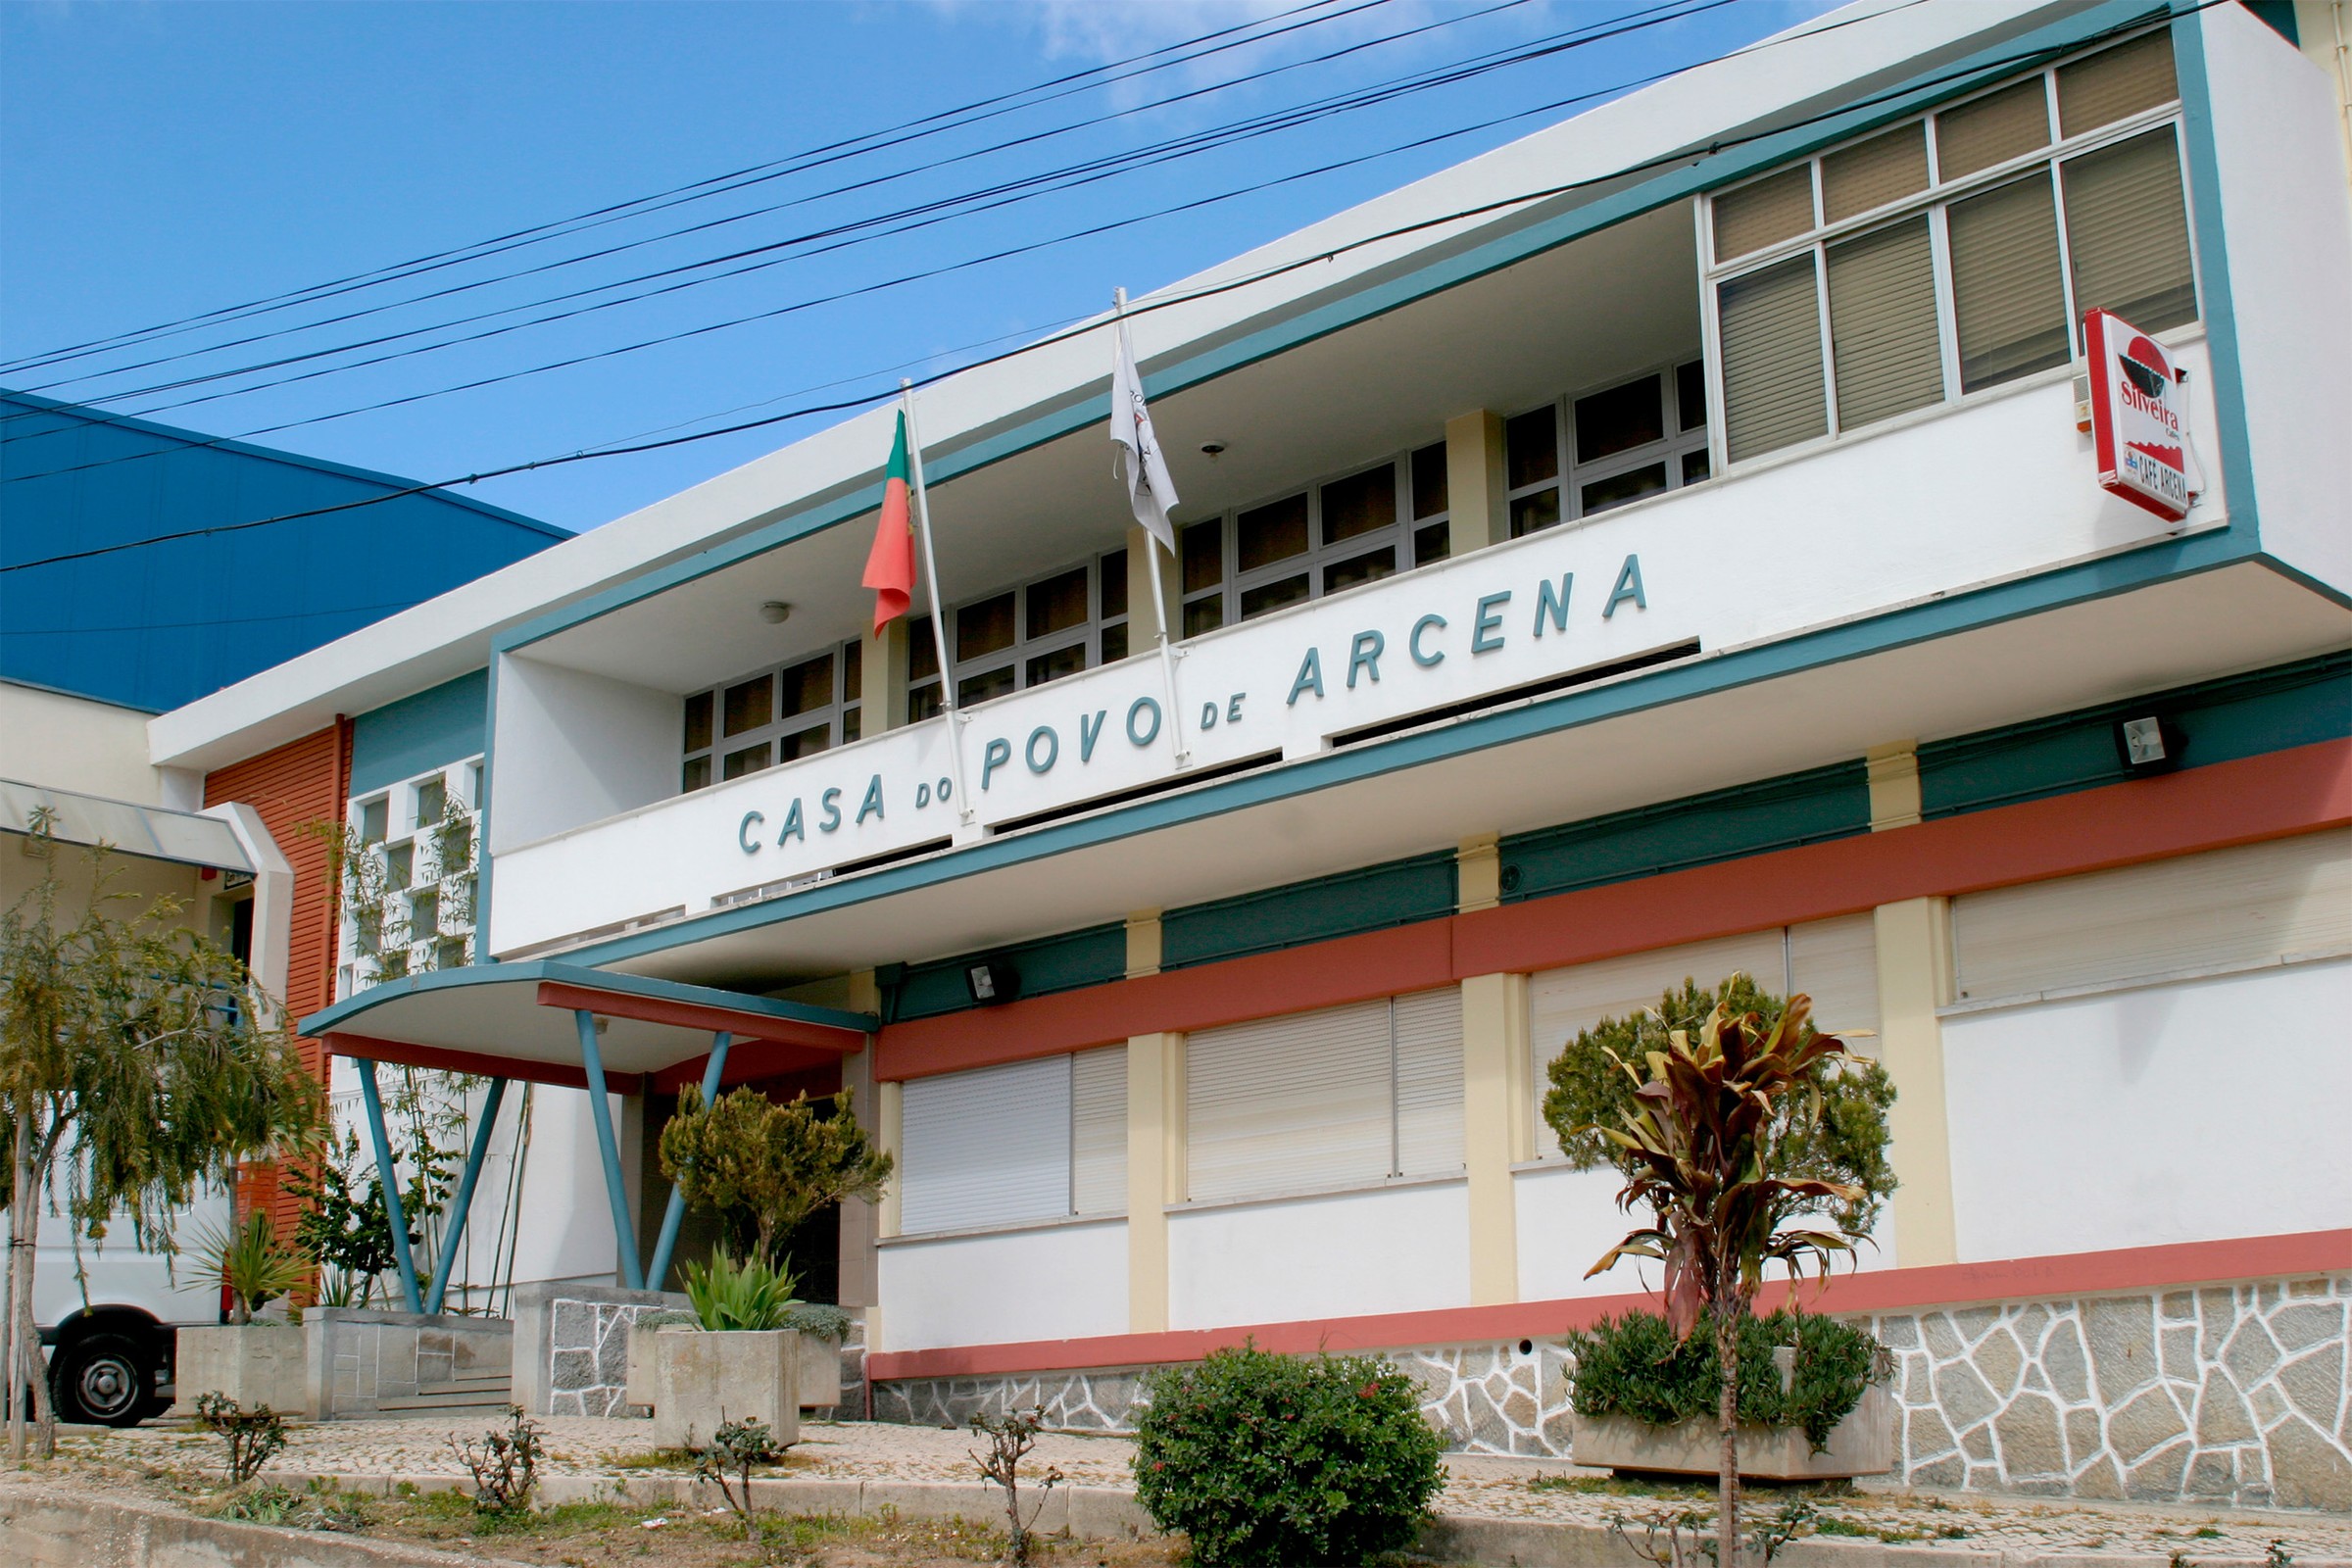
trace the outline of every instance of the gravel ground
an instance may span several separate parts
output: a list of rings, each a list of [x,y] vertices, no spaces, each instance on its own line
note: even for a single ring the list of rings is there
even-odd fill
[[[2295,1559],[2352,1559],[2352,1517],[1938,1494],[1869,1486],[1855,1494],[1814,1498],[1832,1533],[1896,1542],[1919,1541],[2021,1554],[2098,1551],[2164,1556],[2180,1553],[2186,1563],[2263,1558],[2275,1541]],[[1554,1462],[1455,1456],[1439,1511],[1603,1525],[1615,1514],[1639,1521],[1654,1511],[1709,1504],[1712,1492],[1661,1496]],[[473,1438],[492,1423],[487,1412],[469,1419],[345,1422],[289,1428],[289,1444],[270,1468],[281,1473],[461,1475],[465,1469],[449,1449],[450,1437]],[[969,1433],[873,1423],[807,1423],[788,1466],[795,1477],[975,1482]],[[552,1417],[544,1421],[550,1475],[645,1474],[691,1468],[657,1459],[639,1422]],[[137,1467],[195,1469],[216,1463],[217,1440],[183,1427],[150,1426],[117,1433],[80,1429],[60,1439],[60,1458]],[[1121,1438],[1054,1434],[1043,1438],[1028,1464],[1057,1467],[1074,1484],[1125,1486],[1133,1445]],[[1754,1503],[1767,1515],[1781,1499],[1766,1492]]]

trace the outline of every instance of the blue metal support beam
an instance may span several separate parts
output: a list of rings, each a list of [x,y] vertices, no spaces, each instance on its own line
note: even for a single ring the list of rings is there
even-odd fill
[[[487,1096],[454,1200],[448,1229],[442,1240],[423,1310],[434,1315],[441,1311],[447,1286],[464,1236],[473,1195],[508,1084],[507,1079],[491,1078]]]
[[[674,1180],[648,1274],[649,1288],[659,1291],[663,1288],[684,1210],[684,1199],[679,1186]],[[713,1035],[713,1044],[702,1084],[702,1102],[708,1106],[716,1097],[732,1037],[729,1032],[719,1031]]]
[[[598,1140],[625,1288],[642,1291],[645,1287],[643,1269],[639,1258],[634,1228],[628,1209],[626,1188],[609,1104],[607,1083],[597,1039],[596,1016],[587,1009],[575,1009],[575,1020],[594,1125]]]
[[[392,1151],[387,1135],[376,1072],[377,1063],[371,1058],[358,1059],[364,1106],[388,1221],[397,1271],[408,1310],[421,1314],[424,1310],[408,1235]]]

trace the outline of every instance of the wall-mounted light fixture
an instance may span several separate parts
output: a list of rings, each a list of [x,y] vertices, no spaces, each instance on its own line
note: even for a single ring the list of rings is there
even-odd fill
[[[2120,721],[2116,727],[2116,740],[2123,764],[2135,776],[2169,771],[2179,767],[2187,737],[2175,722],[2161,716],[2151,715]]]
[[[972,961],[965,965],[965,977],[970,998],[978,1005],[993,1005],[1016,1000],[1019,990],[1019,977],[1012,965],[1001,956]]]

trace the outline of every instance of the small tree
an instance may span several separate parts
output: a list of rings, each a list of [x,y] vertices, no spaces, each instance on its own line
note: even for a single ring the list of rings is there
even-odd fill
[[[41,1456],[54,1452],[55,1413],[40,1365],[33,1312],[33,1277],[43,1196],[59,1193],[76,1239],[102,1241],[111,1222],[126,1215],[139,1245],[171,1250],[173,1221],[202,1182],[227,1180],[238,1161],[314,1141],[324,1121],[324,1098],[242,962],[181,925],[181,905],[168,896],[146,904],[115,888],[109,851],[90,852],[90,896],[79,916],[69,913],[48,813],[36,813],[25,850],[42,862],[41,880],[0,918],[0,1133],[11,1152],[0,1176],[11,1218],[9,1388],[32,1385]],[[24,1433],[22,1402],[9,1397],[10,1457],[23,1457]]]
[[[1719,1002],[1698,1031],[1674,1028],[1639,1068],[1619,1056],[1614,1063],[1633,1085],[1630,1106],[1620,1112],[1621,1129],[1599,1129],[1636,1166],[1617,1200],[1623,1208],[1650,1204],[1655,1223],[1632,1232],[1590,1269],[1591,1278],[1630,1255],[1661,1260],[1666,1318],[1678,1340],[1686,1340],[1705,1321],[1713,1330],[1720,1372],[1718,1558],[1720,1568],[1736,1568],[1741,1553],[1738,1446],[1739,1333],[1769,1264],[1779,1262],[1794,1276],[1809,1259],[1826,1273],[1831,1252],[1851,1250],[1848,1237],[1828,1231],[1782,1229],[1782,1217],[1812,1201],[1858,1203],[1865,1195],[1854,1186],[1820,1179],[1773,1175],[1774,1129],[1801,1090],[1807,1117],[1818,1117],[1823,1070],[1845,1055],[1842,1043],[1809,1028],[1810,999],[1798,994],[1774,1022]]]
[[[343,1281],[357,1285],[356,1305],[364,1307],[371,1300],[381,1277],[394,1267],[397,1255],[381,1184],[371,1158],[361,1151],[356,1134],[347,1133],[341,1146],[330,1142],[316,1157],[289,1171],[283,1185],[304,1206],[294,1232],[294,1246],[316,1266],[335,1269]],[[426,1240],[422,1227],[445,1209],[450,1189],[449,1168],[455,1152],[435,1144],[425,1128],[416,1124],[405,1154],[413,1172],[401,1195],[409,1247],[420,1250]]]
[[[851,1091],[843,1089],[830,1115],[804,1094],[782,1105],[747,1086],[705,1105],[698,1086],[684,1089],[676,1111],[660,1138],[661,1166],[692,1206],[716,1213],[737,1254],[784,1267],[783,1250],[793,1233],[815,1212],[842,1200],[878,1198],[895,1167],[891,1154],[875,1149],[856,1118]]]

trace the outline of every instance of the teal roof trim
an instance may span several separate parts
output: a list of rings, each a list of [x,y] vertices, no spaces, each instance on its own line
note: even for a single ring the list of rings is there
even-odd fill
[[[374,1008],[408,996],[489,985],[508,986],[559,983],[612,994],[759,1014],[776,1019],[866,1033],[877,1028],[877,1020],[869,1014],[549,960],[530,960],[420,972],[362,991],[301,1020],[297,1032],[311,1038],[350,1028]]]

